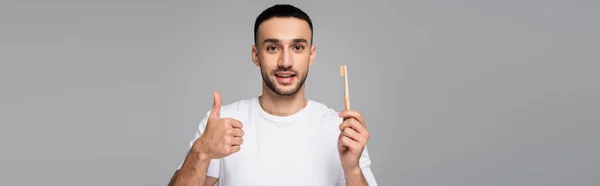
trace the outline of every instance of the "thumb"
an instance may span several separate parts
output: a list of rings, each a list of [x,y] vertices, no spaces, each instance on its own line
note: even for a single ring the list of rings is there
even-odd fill
[[[218,91],[214,91],[213,94],[214,99],[213,106],[211,112],[210,117],[220,118],[220,114],[221,106],[222,103],[221,96]]]

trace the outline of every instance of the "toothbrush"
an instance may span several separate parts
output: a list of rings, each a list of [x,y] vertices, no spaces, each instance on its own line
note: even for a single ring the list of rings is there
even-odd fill
[[[346,65],[342,65],[344,66],[340,66],[340,77],[341,75],[344,79],[344,96],[345,108],[346,110],[350,110],[350,102],[349,93],[348,84],[348,80],[347,75],[348,77],[347,69]]]

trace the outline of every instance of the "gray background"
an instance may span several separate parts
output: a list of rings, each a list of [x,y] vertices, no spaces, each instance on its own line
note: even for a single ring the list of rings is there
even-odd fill
[[[600,7],[598,1],[423,1],[414,0],[389,2],[305,1],[293,3],[303,9],[314,19],[317,56],[307,81],[307,96],[338,110],[343,109],[342,82],[337,66],[348,64],[352,107],[363,112],[373,137],[369,142],[374,172],[380,185],[436,186],[491,185],[583,186],[600,184],[600,110],[599,59]],[[261,82],[259,71],[251,62],[252,27],[255,17],[265,8],[280,1],[226,2],[176,1],[11,1],[1,0],[0,5],[0,150],[0,185],[165,185],[184,156],[199,121],[212,104],[212,89],[221,91],[225,104],[260,94]]]

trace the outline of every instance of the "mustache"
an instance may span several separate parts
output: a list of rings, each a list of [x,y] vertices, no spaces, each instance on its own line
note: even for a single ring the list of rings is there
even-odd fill
[[[297,71],[291,69],[291,67],[289,68],[279,68],[272,71],[272,73],[283,72],[293,72],[294,74],[298,74]]]

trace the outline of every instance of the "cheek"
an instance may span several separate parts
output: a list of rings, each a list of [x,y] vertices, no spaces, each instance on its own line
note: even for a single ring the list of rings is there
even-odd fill
[[[294,55],[294,58],[295,66],[302,67],[308,66],[310,61],[310,55],[307,51],[306,53],[303,53]]]
[[[277,65],[278,57],[277,55],[273,54],[263,54],[260,59],[260,61],[261,65],[265,68],[272,68],[272,67]]]

